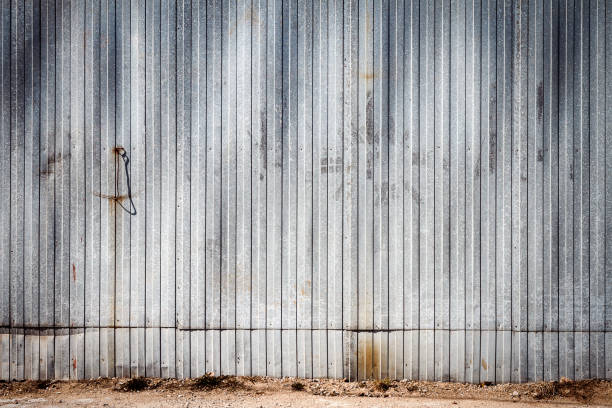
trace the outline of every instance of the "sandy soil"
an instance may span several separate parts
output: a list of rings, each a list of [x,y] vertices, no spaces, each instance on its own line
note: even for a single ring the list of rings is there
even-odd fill
[[[85,406],[100,407],[333,407],[507,407],[545,406],[550,407],[586,406],[612,406],[612,382],[599,380],[548,382],[524,384],[481,385],[407,381],[381,381],[345,382],[341,380],[303,380],[287,378],[281,379],[254,377],[218,377],[206,376],[198,380],[126,379],[102,379],[87,381],[18,382],[0,383],[0,407],[53,407],[58,406],[81,407]]]

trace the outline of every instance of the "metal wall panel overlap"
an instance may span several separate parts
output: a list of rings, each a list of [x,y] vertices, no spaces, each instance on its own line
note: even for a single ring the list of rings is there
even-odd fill
[[[0,0],[0,380],[131,376],[194,377],[209,372],[220,374],[350,378],[401,378],[469,382],[514,382],[576,378],[612,378],[612,0]]]

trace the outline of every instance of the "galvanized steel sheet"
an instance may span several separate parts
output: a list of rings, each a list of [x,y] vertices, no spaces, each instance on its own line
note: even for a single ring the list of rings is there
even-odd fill
[[[196,377],[205,373],[340,378],[400,378],[469,382],[511,382],[612,377],[612,2],[608,0],[47,0],[1,0],[0,11],[0,380],[127,376]]]

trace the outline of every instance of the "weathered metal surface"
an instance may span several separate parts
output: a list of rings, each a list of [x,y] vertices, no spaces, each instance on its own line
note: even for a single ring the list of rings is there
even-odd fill
[[[0,379],[88,378],[102,376],[193,377],[210,371],[221,374],[356,378],[381,377],[477,382],[495,382],[612,377],[612,8],[611,0],[179,0],[5,0],[0,7]]]

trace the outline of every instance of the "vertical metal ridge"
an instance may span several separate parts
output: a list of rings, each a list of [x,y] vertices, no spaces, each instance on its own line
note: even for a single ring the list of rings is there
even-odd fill
[[[465,330],[465,350],[464,363],[466,364],[465,381],[474,382],[479,381],[481,370],[481,340],[480,333],[471,331],[481,329],[482,291],[481,281],[482,277],[481,263],[482,259],[481,214],[482,195],[481,191],[482,179],[482,151],[485,150],[482,145],[478,118],[482,116],[482,79],[484,70],[481,65],[484,41],[481,17],[483,8],[481,0],[474,0],[466,7],[466,88],[465,93],[466,106],[465,119],[466,135],[465,157],[466,163],[465,173],[466,181],[465,191],[466,197],[466,233],[465,254],[466,260],[465,283],[466,303]]]
[[[392,0],[389,6],[389,126],[388,169],[389,173],[388,190],[388,236],[389,276],[388,280],[389,324],[389,332],[388,373],[390,378],[403,378],[404,352],[404,342],[402,330],[404,325],[404,282],[405,278],[404,263],[404,197],[404,63],[403,55],[404,43],[404,1]]]
[[[405,5],[405,16],[404,31],[405,35],[404,50],[405,85],[404,92],[404,113],[405,117],[404,134],[404,170],[405,176],[404,207],[404,217],[405,221],[404,234],[405,249],[410,254],[404,258],[404,266],[409,272],[405,282],[404,299],[404,327],[405,331],[404,344],[404,378],[419,379],[419,363],[420,293],[420,209],[421,203],[420,174],[420,104],[420,12],[419,2],[411,2]]]
[[[610,241],[612,238],[612,229],[610,228],[612,216],[612,133],[606,126],[606,139],[605,188],[606,205],[605,210],[605,221],[606,229],[605,233],[606,247],[605,253],[606,287],[606,292],[605,325],[607,331],[612,330],[612,290],[608,290],[612,285],[612,245]],[[605,86],[606,92],[606,105],[605,120],[608,124],[612,119],[612,74],[608,74],[612,67],[612,7],[606,2],[606,14],[605,19],[606,35],[605,39],[606,73],[605,78],[606,82]],[[605,339],[606,347],[605,351],[606,359],[606,378],[612,378],[612,354],[610,346],[612,343],[612,334],[606,332]]]
[[[327,313],[328,308],[327,285],[328,242],[327,225],[328,215],[327,200],[328,166],[327,137],[327,94],[328,90],[327,79],[327,13],[326,2],[322,0],[315,0],[313,7],[313,175],[313,331],[313,377],[324,377],[328,375],[327,364],[328,359],[327,344]],[[268,167],[272,162],[268,160]],[[270,52],[267,59],[270,61]]]
[[[70,207],[67,197],[70,187],[70,129],[70,109],[69,102],[70,88],[69,84],[70,80],[70,6],[62,1],[56,10],[57,38],[58,56],[56,79],[56,127],[55,131],[56,139],[55,155],[62,158],[62,164],[56,173],[55,186],[56,190],[55,201],[55,299],[55,309],[54,326],[59,327],[68,327],[70,318],[69,311],[70,302],[69,281],[70,277],[69,252],[69,215]],[[65,330],[56,330],[54,359],[55,363],[55,378],[68,379],[70,370],[69,341],[69,331]]]
[[[268,173],[267,196],[267,256],[266,290],[267,296],[266,321],[266,328],[275,330],[266,332],[267,368],[266,375],[281,376],[282,370],[281,360],[282,356],[281,334],[282,322],[282,253],[281,249],[282,227],[282,168],[283,164],[282,147],[282,37],[282,0],[269,0],[267,14],[268,29],[267,34],[266,82],[267,144],[267,165]]]
[[[573,162],[573,88],[572,84],[573,76],[573,1],[565,0],[560,11],[559,90],[559,185],[559,246],[560,254],[559,277],[559,331],[570,331],[574,329],[573,316],[573,199],[573,181],[574,177]],[[559,376],[574,376],[574,347],[573,336],[560,334],[559,343]]]
[[[191,71],[192,65],[191,54],[192,38],[191,0],[183,0],[177,3],[177,15],[176,62],[177,66],[176,79],[176,104],[177,125],[176,154],[176,276],[176,319],[177,324],[176,343],[176,355],[177,375],[180,379],[190,377],[191,360],[190,353],[190,333],[180,329],[191,329],[190,313],[191,303],[191,225],[191,144],[192,140],[191,117]]]
[[[281,301],[281,328],[284,329],[281,334],[281,376],[297,376],[297,370],[296,329],[297,327],[297,245],[296,241],[297,233],[297,178],[298,156],[297,147],[298,139],[297,84],[298,56],[297,49],[298,45],[297,36],[297,2],[293,0],[284,0],[282,6],[282,30],[281,34],[282,44],[282,134],[281,207]]]
[[[496,247],[496,279],[497,289],[496,298],[497,302],[496,307],[496,371],[495,380],[501,382],[507,382],[511,380],[511,368],[510,364],[512,355],[511,340],[512,314],[512,277],[511,270],[512,260],[511,229],[512,223],[511,214],[512,181],[511,177],[512,129],[511,115],[512,111],[512,73],[511,69],[513,16],[510,2],[506,0],[501,0],[498,4],[497,32],[497,72],[496,76],[497,90],[497,159],[498,167],[496,184],[497,196],[496,222],[497,226]]]
[[[497,264],[497,196],[498,144],[499,136],[498,129],[497,42],[497,0],[482,0],[482,54],[481,58],[482,70],[481,89],[480,142],[481,148],[480,161],[481,221],[480,232],[481,236],[480,257],[481,273],[480,281],[481,287],[481,294],[479,318],[481,331],[480,336],[481,347],[480,358],[476,360],[476,364],[480,366],[480,381],[495,381],[497,361],[496,351],[497,305],[497,284],[496,280]]]
[[[473,107],[468,101],[468,87],[474,84],[474,80],[467,80],[470,74],[468,65],[470,33],[468,31],[468,4],[452,2],[450,6],[450,21],[449,66],[456,67],[449,72],[448,85],[450,90],[448,119],[449,123],[448,165],[449,179],[449,200],[447,204],[449,215],[449,260],[449,291],[448,328],[450,332],[449,350],[449,371],[448,378],[454,381],[464,381],[466,374],[466,357],[469,351],[465,332],[470,302],[467,285],[469,256],[468,255],[469,234],[468,213],[470,209],[469,185],[472,181],[469,173],[470,165],[467,160],[470,150],[467,119],[468,110]]]
[[[161,194],[161,104],[161,0],[146,3],[145,31],[146,43],[145,79],[145,154],[146,159],[144,163],[145,177],[145,205],[140,213],[145,215],[145,272],[146,276],[145,295],[145,376],[161,376],[160,355],[161,351],[160,338],[161,310]]]
[[[252,69],[252,38],[253,26],[258,23],[258,17],[254,11],[252,1],[242,0],[237,7],[237,43],[236,60],[241,61],[237,66],[237,111],[236,115],[237,125],[237,212],[236,227],[237,235],[236,258],[236,329],[246,329],[252,327],[252,223],[252,115],[252,97],[251,93]],[[236,358],[237,364],[236,371],[237,375],[251,375],[252,365],[251,335],[249,331],[239,330],[236,334]]]
[[[297,188],[297,263],[296,280],[297,294],[296,317],[297,337],[296,341],[297,375],[301,377],[310,378],[313,376],[314,355],[312,330],[313,326],[313,312],[314,244],[313,235],[314,219],[313,215],[314,181],[313,140],[314,110],[313,86],[314,82],[313,74],[314,44],[314,6],[310,1],[300,0],[297,5],[297,41],[297,76],[298,86],[297,93],[298,115],[297,130],[298,134],[297,171],[298,184]]]
[[[11,37],[10,96],[10,192],[8,196],[11,202],[9,223],[10,237],[10,257],[9,261],[10,275],[10,323],[11,327],[10,348],[10,380],[24,380],[24,369],[25,348],[23,331],[15,328],[23,327],[25,322],[25,305],[24,286],[25,264],[24,241],[26,204],[24,200],[26,192],[25,179],[25,95],[25,23],[25,3],[14,2],[11,8],[11,18],[10,33]]]
[[[530,220],[527,207],[528,197],[528,166],[527,162],[528,148],[528,117],[530,110],[528,98],[528,85],[529,75],[528,70],[529,20],[528,5],[517,1],[513,5],[512,54],[511,61],[512,77],[511,122],[511,152],[509,157],[511,165],[511,209],[510,214],[511,222],[510,226],[511,232],[511,302],[512,306],[511,327],[517,333],[512,333],[511,346],[512,359],[510,363],[512,372],[511,379],[515,382],[523,382],[527,380],[527,364],[528,360],[527,335],[522,332],[528,330],[527,319],[529,311],[527,300],[528,287],[527,278],[528,274],[527,267],[528,244],[527,224],[535,220]]]
[[[100,107],[101,111],[100,126],[101,140],[100,163],[101,178],[99,196],[115,196],[115,180],[116,174],[114,153],[115,139],[115,118],[116,88],[115,83],[116,57],[115,53],[116,41],[115,2],[111,0],[101,0],[101,23],[100,36],[107,41],[101,41],[100,68]],[[115,206],[100,197],[100,268],[101,272],[100,281],[100,326],[105,327],[113,326],[115,317],[115,245],[116,239]],[[100,373],[104,376],[115,376],[115,330],[106,328],[100,330]]]
[[[589,133],[590,121],[588,115],[590,105],[588,83],[590,79],[590,55],[588,46],[590,39],[589,20],[590,12],[587,8],[587,2],[580,0],[575,3],[574,48],[574,98],[573,103],[574,137],[573,141],[574,147],[574,188],[573,192],[574,208],[574,251],[573,255],[574,267],[574,296],[573,303],[575,320],[573,330],[580,331],[588,331],[590,326],[589,309],[590,252],[589,187],[589,180],[590,142]],[[575,379],[581,379],[588,378],[590,369],[589,358],[589,336],[578,332],[575,336]]]
[[[84,326],[91,328],[86,330],[84,342],[85,348],[84,377],[89,378],[100,376],[100,333],[99,329],[101,316],[100,305],[102,262],[101,244],[102,236],[102,201],[94,195],[101,193],[102,181],[102,174],[101,101],[100,93],[101,81],[101,72],[100,67],[102,50],[101,35],[101,1],[90,1],[86,1],[84,43],[85,50],[84,61],[84,93],[83,104],[85,112],[84,122],[85,191],[85,251]]]
[[[251,185],[253,201],[251,209],[252,224],[251,237],[252,284],[251,325],[257,331],[251,332],[251,346],[252,356],[251,367],[252,375],[265,375],[267,366],[266,345],[266,332],[261,329],[266,329],[266,289],[267,241],[266,237],[267,223],[266,215],[267,207],[267,120],[266,80],[267,22],[267,0],[253,0],[252,9],[253,23],[252,27],[251,52],[251,155],[252,164],[251,171]]]
[[[191,119],[191,192],[192,202],[190,219],[191,225],[191,272],[192,282],[191,287],[190,328],[204,329],[206,322],[206,231],[206,168],[207,134],[206,125],[207,103],[206,97],[207,93],[206,85],[207,81],[206,65],[207,61],[207,6],[205,0],[197,0],[192,3],[192,53],[191,90],[192,94]],[[205,333],[191,333],[191,376],[200,376],[206,373],[206,344]]]
[[[590,89],[589,116],[590,124],[589,131],[590,149],[589,212],[590,222],[589,231],[590,235],[589,240],[590,246],[589,263],[589,331],[599,331],[605,329],[604,317],[605,309],[605,250],[606,238],[603,229],[605,225],[605,160],[605,132],[606,126],[604,109],[606,105],[605,96],[605,33],[605,3],[597,0],[590,3],[590,68],[589,79]],[[590,334],[589,355],[590,366],[589,377],[604,378],[606,374],[605,369],[605,342],[604,335],[600,333]]]
[[[220,29],[221,5],[218,0],[207,0],[207,46],[206,73],[207,79],[206,88],[206,143],[207,147],[206,158],[206,291],[206,305],[205,328],[220,327],[220,274],[221,240],[220,231],[221,157],[220,153],[221,135],[221,110],[220,75],[218,69],[220,65]],[[219,332],[212,332],[206,336],[206,372],[220,372]]]
[[[146,4],[144,0],[140,0],[131,3],[130,26],[131,53],[130,58],[130,85],[131,89],[130,114],[131,131],[130,136],[130,150],[126,152],[130,160],[129,169],[130,185],[126,185],[123,194],[129,196],[123,202],[122,210],[130,219],[130,325],[138,328],[130,330],[130,375],[135,377],[144,375],[146,371],[145,343],[146,307],[146,256],[142,257],[138,255],[146,252],[146,188],[146,184],[144,171],[147,159],[146,154],[146,106],[145,102],[146,94],[146,62],[145,58],[146,48]],[[126,181],[129,174],[125,173]]]
[[[544,58],[543,39],[544,31],[544,17],[543,2],[529,2],[528,9],[529,18],[527,31],[528,35],[527,103],[528,107],[527,120],[527,142],[526,146],[527,176],[527,283],[527,309],[526,326],[529,331],[527,338],[527,379],[531,381],[543,381],[543,367],[544,291],[544,249],[546,238],[544,234],[544,161],[549,153],[544,146],[544,80],[543,76]]]
[[[176,28],[177,12],[175,2],[167,0],[162,0],[161,11],[161,43],[160,47],[161,61],[161,196],[161,226],[160,230],[161,238],[161,326],[166,327],[175,327],[176,321],[176,192],[176,134],[177,130],[176,115]],[[176,377],[176,366],[175,329],[161,329],[161,340],[161,377]]]
[[[221,180],[221,285],[220,301],[221,309],[221,374],[235,374],[236,367],[235,356],[235,335],[236,313],[236,137],[237,133],[236,124],[236,105],[237,101],[236,88],[236,51],[237,37],[236,33],[237,25],[236,6],[235,2],[224,0],[222,5],[221,48],[222,57],[221,62],[222,77],[221,98],[221,128],[222,136],[221,159],[222,163]]]
[[[54,261],[54,230],[55,196],[55,173],[57,164],[55,162],[55,69],[55,8],[53,3],[47,2],[41,5],[41,53],[40,57],[41,77],[40,102],[40,152],[39,173],[40,177],[39,186],[40,195],[39,230],[39,290],[40,297],[39,306],[39,325],[47,327],[53,326],[54,316]],[[40,379],[50,379],[54,377],[53,357],[54,353],[53,330],[40,337]]]
[[[0,75],[1,86],[0,91],[0,134],[2,146],[0,150],[0,169],[4,175],[0,180],[0,188],[4,197],[9,197],[8,201],[3,199],[0,215],[2,230],[0,244],[3,248],[0,252],[1,267],[0,280],[0,322],[6,326],[10,326],[11,315],[10,296],[10,273],[10,248],[11,244],[10,229],[11,201],[10,197],[11,183],[11,169],[10,165],[11,143],[11,101],[11,79],[10,75],[11,61],[11,13],[12,3],[4,2],[0,11],[0,47],[1,52]],[[11,379],[10,369],[10,332],[0,335],[0,342],[2,349],[0,355],[0,378],[7,380]]]
[[[39,323],[39,228],[39,161],[40,157],[39,144],[40,115],[38,110],[40,97],[40,6],[38,2],[32,2],[26,5],[24,14],[24,68],[25,72],[24,83],[24,102],[25,106],[24,119],[24,207],[24,326],[29,327],[37,327]],[[24,352],[24,378],[39,379],[40,344],[39,337],[26,334]]]
[[[328,58],[327,79],[327,161],[326,165],[327,177],[327,202],[328,210],[327,229],[328,239],[327,276],[327,329],[342,329],[342,200],[344,188],[343,183],[343,131],[342,127],[343,117],[343,65],[342,56],[343,42],[342,13],[341,0],[333,0],[328,2],[327,7]],[[328,377],[335,378],[342,378],[343,374],[341,333],[329,331],[327,336],[328,346]]]
[[[374,163],[373,157],[374,127],[373,117],[374,113],[374,104],[373,83],[374,76],[373,55],[373,34],[374,22],[373,3],[369,0],[359,0],[359,54],[358,69],[359,74],[358,85],[358,130],[359,134],[358,159],[358,237],[359,242],[358,259],[358,320],[357,329],[362,330],[373,330],[374,318],[374,254],[373,185]],[[360,379],[373,376],[373,352],[372,337],[370,333],[360,332],[357,339],[358,375]]]
[[[84,326],[84,286],[86,273],[85,242],[85,152],[84,146],[85,134],[84,116],[85,112],[83,103],[85,78],[84,73],[85,61],[84,57],[85,45],[85,2],[82,0],[70,3],[69,7],[70,17],[70,30],[68,37],[70,65],[69,74],[69,98],[67,102],[69,109],[68,134],[69,152],[69,186],[67,196],[69,203],[68,223],[69,247],[68,269],[69,273],[69,326]],[[84,334],[69,331],[69,360],[70,368],[69,375],[70,379],[83,378],[85,365]]]
[[[433,182],[434,266],[433,289],[434,313],[434,379],[440,381],[449,381],[449,338],[450,302],[449,298],[450,290],[450,179],[451,174],[450,139],[450,74],[449,70],[450,56],[450,5],[444,2],[440,2],[435,5],[434,18],[434,81],[433,94],[434,106],[433,119],[434,123],[433,162]]]
[[[121,149],[131,153],[132,130],[131,113],[131,71],[132,67],[131,54],[131,3],[118,2],[116,10],[116,65],[116,121],[115,144],[113,148],[115,171],[115,197],[119,197],[127,194],[127,180],[121,156]],[[117,376],[127,377],[131,375],[130,331],[129,327],[130,321],[131,291],[131,259],[130,255],[131,233],[131,218],[118,204],[115,208],[115,274],[116,278],[115,287],[116,292],[115,301],[115,325],[120,327],[115,330],[115,367]]]
[[[434,196],[434,146],[433,142],[434,134],[434,91],[435,79],[430,68],[433,59],[431,53],[435,51],[434,38],[435,32],[433,19],[434,9],[431,2],[422,1],[420,5],[420,78],[420,116],[419,120],[420,148],[420,188],[421,194],[420,217],[420,262],[419,269],[420,273],[419,316],[419,380],[434,380],[434,324],[435,317],[434,294],[434,230],[435,225],[433,208]]]
[[[560,142],[559,121],[560,117],[559,106],[560,91],[558,86],[560,77],[559,54],[560,11],[551,0],[544,3],[544,37],[543,41],[544,53],[543,83],[544,91],[544,119],[543,140],[544,150],[548,152],[544,157],[544,178],[543,182],[544,198],[544,270],[543,274],[544,286],[544,314],[543,318],[544,340],[544,381],[559,377],[559,370],[560,350],[559,335],[553,332],[559,330],[560,262],[560,230],[559,226],[560,210]]]

